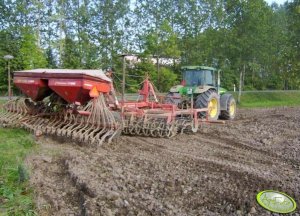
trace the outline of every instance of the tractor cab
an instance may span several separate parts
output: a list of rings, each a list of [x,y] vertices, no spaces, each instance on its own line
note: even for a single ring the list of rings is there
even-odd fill
[[[182,72],[182,82],[181,82],[183,86],[191,87],[200,86],[206,86],[204,85],[211,86],[217,86],[217,77],[216,75],[217,71],[215,68],[202,66],[186,66],[181,68]]]

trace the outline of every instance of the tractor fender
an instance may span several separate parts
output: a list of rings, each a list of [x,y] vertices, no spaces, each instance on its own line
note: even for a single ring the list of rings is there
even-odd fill
[[[205,92],[211,89],[214,90],[216,90],[216,88],[212,86],[206,86],[208,85],[204,86],[199,86],[194,88],[193,93],[198,94],[200,94]]]
[[[232,97],[232,95],[227,93],[220,96],[220,109],[223,110],[227,110],[227,103],[230,97]]]
[[[175,85],[177,86],[172,86],[169,92],[173,93],[177,93],[181,91],[179,90],[183,88],[183,85]]]

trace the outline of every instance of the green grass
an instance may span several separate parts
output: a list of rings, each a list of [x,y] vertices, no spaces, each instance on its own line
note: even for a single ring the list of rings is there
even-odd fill
[[[30,135],[25,131],[21,129],[12,129],[0,128],[0,197],[0,215],[36,215],[34,211],[33,195],[33,191],[28,182],[28,172],[24,166],[23,162],[26,155],[34,149],[35,145],[31,135]]]
[[[241,99],[241,103],[237,106],[247,108],[256,108],[254,107],[260,108],[267,107],[288,106],[300,106],[300,91],[286,91],[288,92],[280,91],[277,91],[273,92],[246,92],[242,93]],[[233,94],[236,100],[237,100],[237,93]]]

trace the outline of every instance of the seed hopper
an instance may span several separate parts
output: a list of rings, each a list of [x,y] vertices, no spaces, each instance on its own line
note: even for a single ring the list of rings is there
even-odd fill
[[[138,93],[138,97],[136,101],[119,100],[116,95],[114,89],[111,79],[104,74],[102,70],[80,70],[58,69],[37,69],[33,70],[18,71],[14,72],[14,84],[28,97],[22,97],[9,101],[3,105],[0,115],[0,124],[7,126],[22,127],[32,131],[37,135],[45,134],[63,137],[84,143],[89,143],[95,145],[100,145],[104,142],[110,142],[121,134],[144,136],[161,137],[169,138],[174,136],[179,133],[192,132],[196,132],[202,122],[207,120],[198,118],[200,112],[208,112],[208,108],[198,109],[194,109],[193,106],[180,109],[175,104],[165,104],[160,102],[148,77],[146,77]]]

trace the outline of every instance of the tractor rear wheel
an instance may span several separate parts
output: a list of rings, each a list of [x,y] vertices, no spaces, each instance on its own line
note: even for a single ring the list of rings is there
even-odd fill
[[[180,93],[177,93],[169,92],[166,96],[164,100],[164,104],[173,104],[177,106],[181,103],[181,97]]]
[[[221,113],[220,118],[224,119],[225,120],[233,120],[235,118],[236,112],[236,102],[234,98],[232,97],[234,96],[230,96],[227,101],[226,108],[226,110],[222,110]]]
[[[208,108],[208,120],[210,121],[214,121],[218,119],[220,112],[220,98],[216,91],[210,89],[210,90],[207,91],[198,95],[195,104],[196,108]],[[205,112],[201,112],[199,117],[206,117],[206,113]]]

